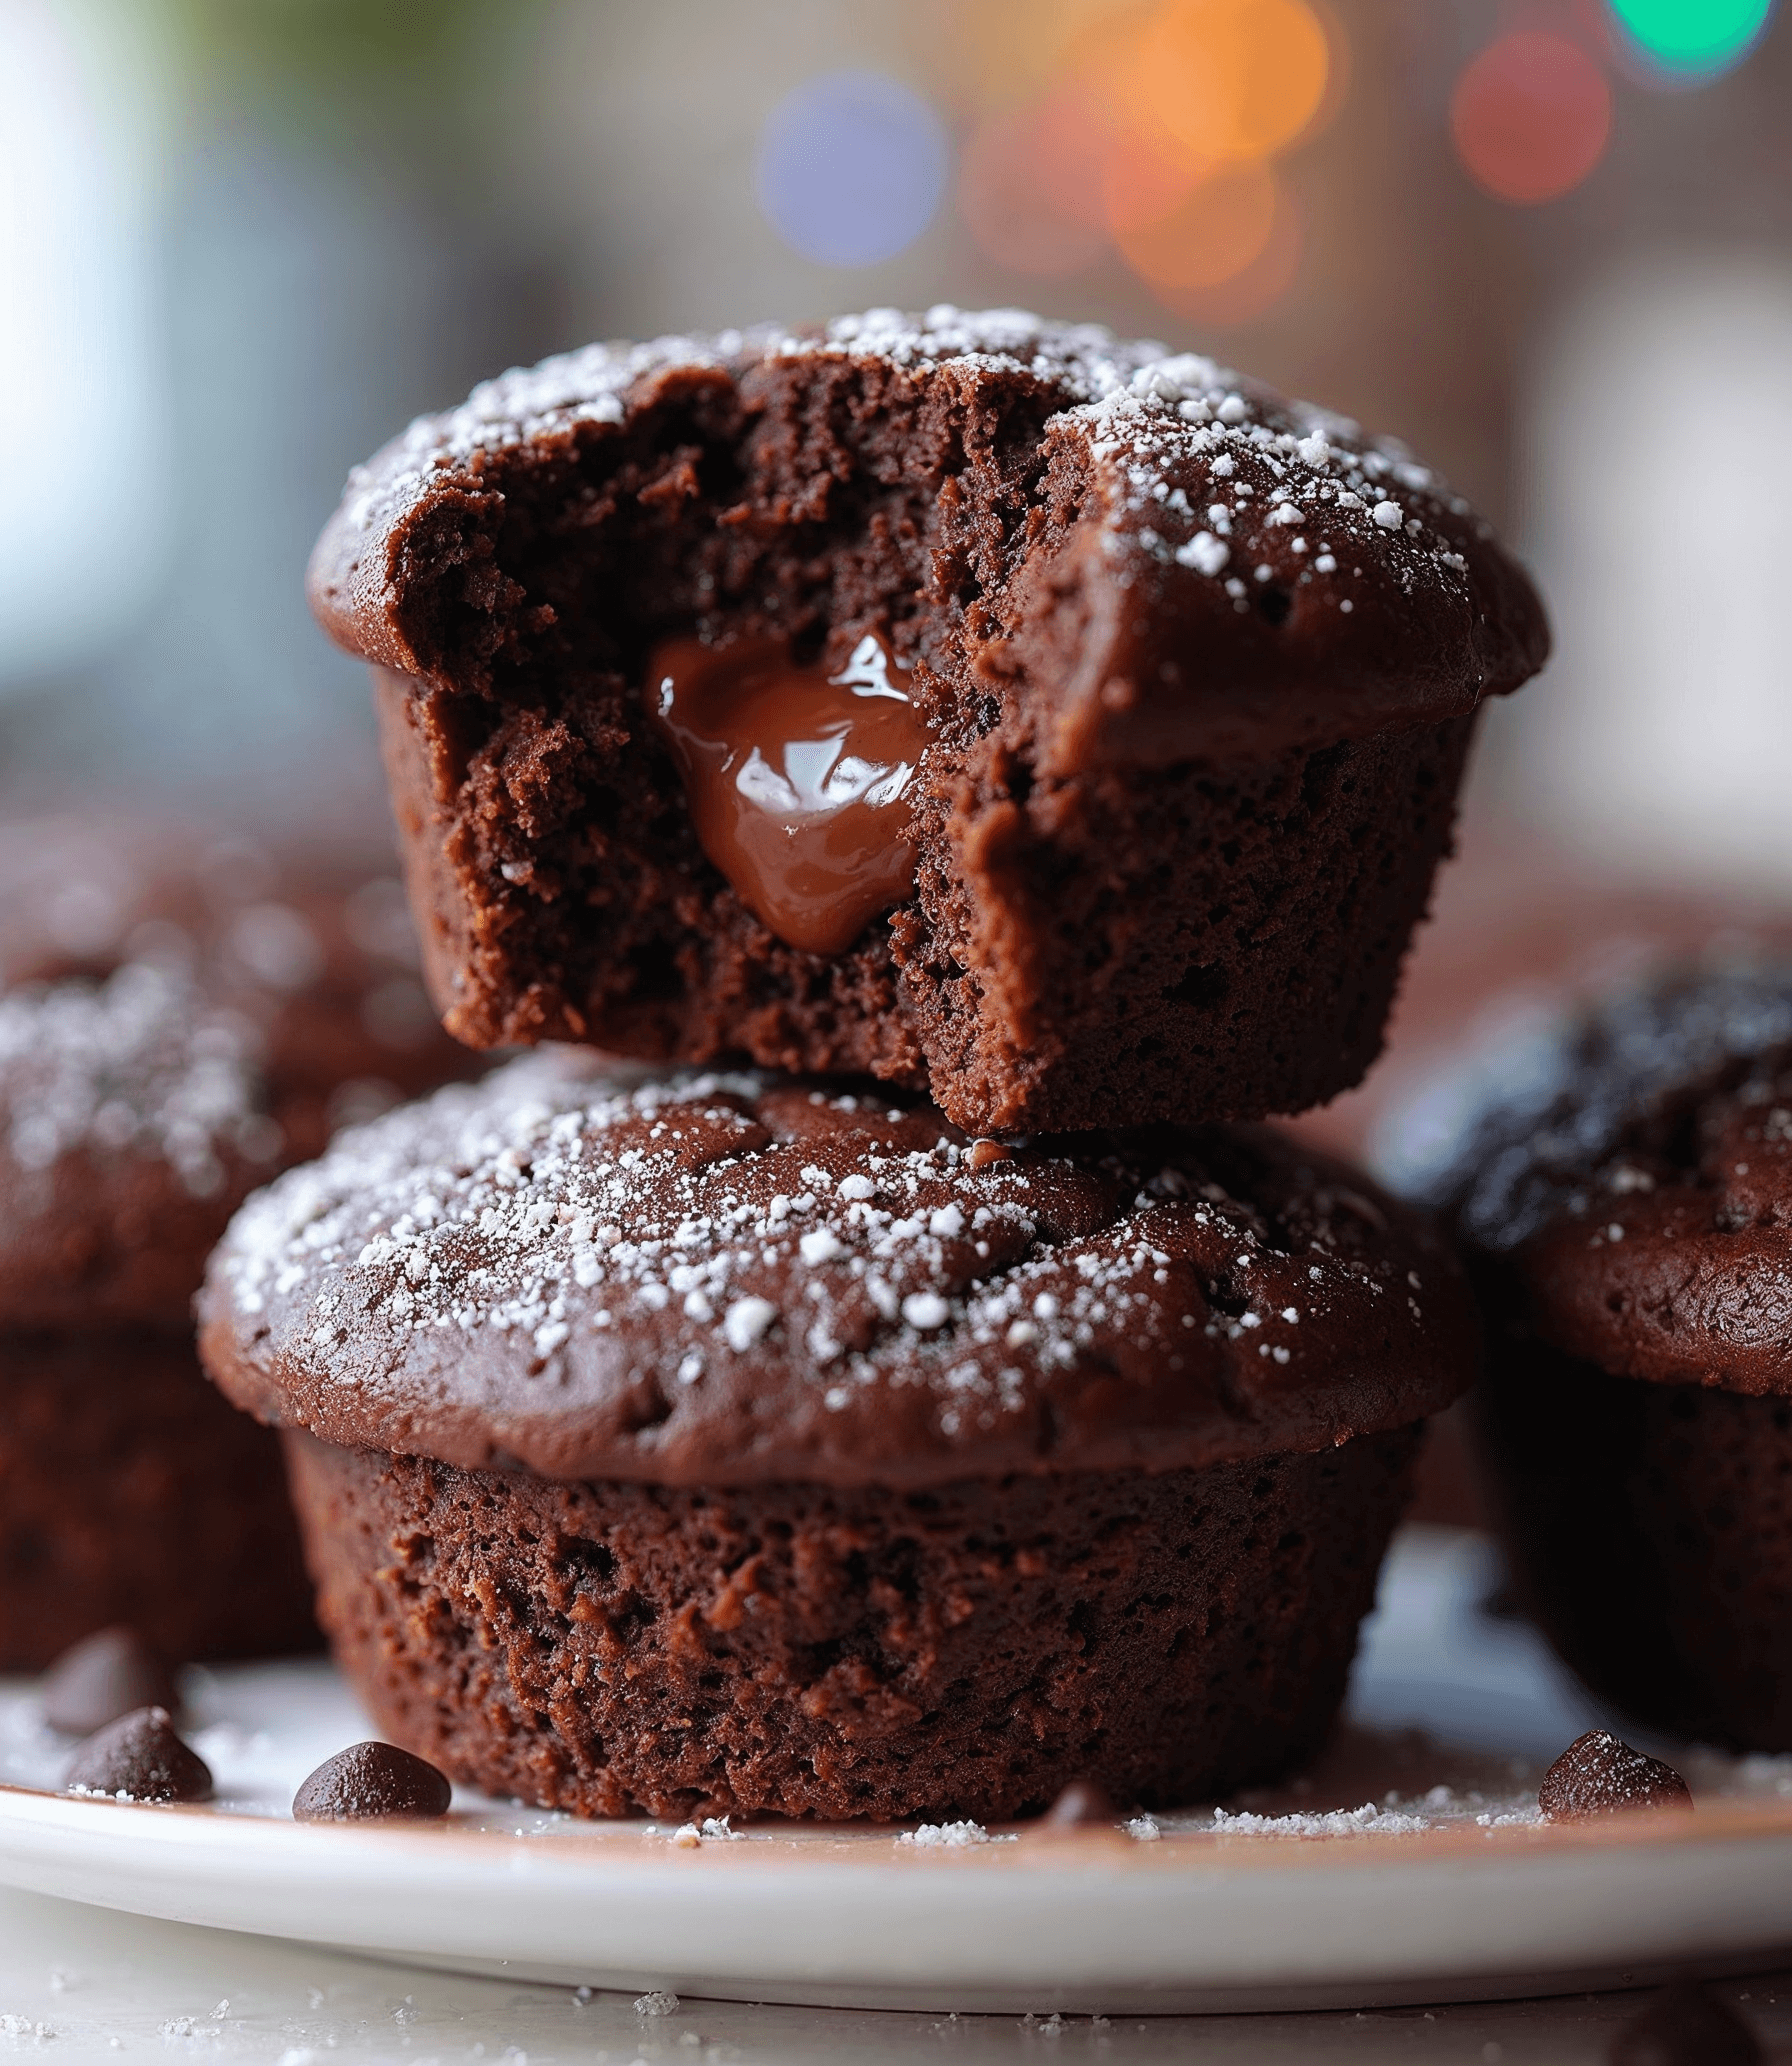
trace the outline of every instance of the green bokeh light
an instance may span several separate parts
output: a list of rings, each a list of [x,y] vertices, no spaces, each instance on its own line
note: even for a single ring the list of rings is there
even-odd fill
[[[1612,10],[1633,42],[1657,65],[1679,72],[1706,73],[1724,69],[1748,53],[1773,10],[1774,0],[1611,0]]]

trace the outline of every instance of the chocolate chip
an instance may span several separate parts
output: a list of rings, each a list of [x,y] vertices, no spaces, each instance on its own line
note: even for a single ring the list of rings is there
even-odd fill
[[[1076,1779],[1067,1784],[1041,1819],[1042,1826],[1057,1828],[1106,1825],[1111,1827],[1120,1820],[1119,1814],[1103,1788],[1092,1779]]]
[[[1685,1782],[1673,1768],[1630,1747],[1606,1730],[1591,1730],[1578,1737],[1549,1768],[1539,1789],[1539,1805],[1547,1821],[1575,1820],[1647,1809],[1689,1809],[1694,1803]]]
[[[83,1738],[139,1708],[155,1706],[177,1714],[180,1706],[173,1668],[128,1627],[105,1628],[70,1647],[47,1669],[42,1684],[43,1713],[48,1725],[65,1734]]]
[[[1643,2011],[1619,2027],[1606,2054],[1610,2066],[1759,2066],[1766,2054],[1748,2024],[1696,1982],[1680,1982],[1663,1989]]]
[[[156,1802],[208,1800],[213,1794],[213,1778],[208,1767],[174,1730],[168,1710],[151,1704],[119,1718],[93,1735],[77,1749],[65,1775],[65,1790]]]
[[[395,1818],[424,1819],[446,1815],[451,1801],[451,1783],[441,1771],[420,1757],[384,1742],[368,1741],[351,1746],[326,1761],[303,1782],[292,1801],[294,1819],[313,1822]]]

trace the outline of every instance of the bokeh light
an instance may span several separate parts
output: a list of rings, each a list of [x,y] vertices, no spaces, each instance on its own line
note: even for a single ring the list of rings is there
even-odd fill
[[[1748,54],[1758,40],[1773,11],[1774,0],[1611,0],[1612,12],[1632,44],[1652,64],[1668,72],[1710,76],[1728,69]]]
[[[1582,183],[1602,158],[1610,135],[1612,112],[1611,90],[1597,62],[1577,43],[1546,31],[1522,30],[1503,36],[1480,53],[1461,74],[1451,101],[1451,128],[1460,160],[1476,183],[1497,199],[1533,205],[1557,198]]]
[[[1141,12],[1142,0],[906,0],[917,43],[935,57],[934,88],[948,103],[978,113],[1011,108],[1043,97],[1080,72],[1077,51],[1094,35],[1120,36],[1129,32]]]
[[[943,124],[929,103],[906,85],[879,72],[849,70],[819,75],[793,90],[773,111],[763,130],[756,171],[756,192],[764,214],[785,241],[806,257],[836,267],[868,266],[896,256],[927,228],[945,191],[951,156]]]
[[[1095,98],[1074,82],[1059,88],[1035,105],[1031,113],[1035,172],[1041,193],[1065,220],[1101,230],[1106,220],[1101,189],[1104,168],[1117,140],[1111,122]]]
[[[1201,326],[1232,326],[1252,321],[1280,302],[1294,283],[1300,263],[1303,242],[1300,215],[1285,179],[1275,180],[1273,221],[1265,245],[1239,272],[1210,284],[1180,285],[1161,280],[1148,282],[1156,299],[1186,322]]]
[[[1277,182],[1274,172],[1260,160],[1244,160],[1221,166],[1191,188],[1171,211],[1147,222],[1115,225],[1115,241],[1130,264],[1152,287],[1174,291],[1211,288],[1243,272],[1267,247],[1276,218]]]
[[[1094,262],[1104,247],[1100,200],[1103,162],[1111,139],[1096,109],[1064,94],[990,117],[973,133],[961,157],[958,206],[966,226],[984,252],[1009,269],[1037,277],[1061,277]]]
[[[1055,58],[1048,76],[1030,67],[1018,98],[996,96],[966,145],[959,187],[959,213],[978,245],[1020,274],[1061,277],[1113,249],[1168,307],[1211,298],[1230,280],[1253,313],[1287,288],[1299,256],[1298,222],[1276,161],[1318,127],[1336,104],[1347,51],[1319,0],[1044,0]],[[1026,27],[1001,0],[965,0],[979,21],[999,15],[1019,34]]]
[[[1166,146],[1160,136],[1131,129],[1116,131],[1103,163],[1098,188],[1102,221],[1124,250],[1126,238],[1146,232],[1175,215],[1203,181],[1220,168],[1213,162],[1192,159]]]
[[[1324,27],[1304,0],[1170,0],[1155,11],[1137,38],[1125,79],[1133,122],[1168,141],[1197,163],[1263,158],[1289,146],[1306,128],[1324,101],[1330,52]]]

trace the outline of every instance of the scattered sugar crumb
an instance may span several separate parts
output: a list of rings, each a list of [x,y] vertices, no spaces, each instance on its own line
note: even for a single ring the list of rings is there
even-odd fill
[[[1424,1814],[1394,1810],[1370,1802],[1354,1809],[1269,1816],[1248,1812],[1231,1813],[1221,1807],[1213,1810],[1211,1827],[1217,1834],[1282,1837],[1323,1837],[1365,1834],[1413,1834],[1431,1827],[1429,1818]]]
[[[730,1816],[704,1818],[701,1822],[694,1821],[678,1826],[668,1837],[667,1841],[677,1848],[696,1848],[706,1842],[731,1842],[744,1840],[744,1833],[732,1830]]]
[[[942,1824],[922,1824],[914,1830],[899,1833],[895,1840],[898,1845],[919,1848],[959,1849],[1017,1840],[1011,1836],[992,1836],[983,1825],[970,1819]]]

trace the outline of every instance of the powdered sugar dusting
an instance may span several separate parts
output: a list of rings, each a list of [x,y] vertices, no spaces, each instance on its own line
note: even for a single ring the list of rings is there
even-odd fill
[[[1445,1830],[1468,1832],[1538,1827],[1543,1820],[1535,1796],[1535,1775],[1522,1760],[1514,1761],[1510,1786],[1492,1790],[1439,1783],[1417,1794],[1390,1790],[1382,1798],[1347,1807],[1283,1807],[1255,1794],[1245,1797],[1263,1804],[1235,1809],[1220,1807],[1138,1817],[1124,1826],[1136,1840],[1239,1839],[1312,1841],[1404,1838]],[[1311,1790],[1305,1779],[1295,1781],[1293,1792]],[[1433,1751],[1441,1760],[1451,1754]]]
[[[1244,568],[1260,584],[1279,577],[1299,589],[1319,583],[1348,611],[1344,585],[1372,569],[1410,597],[1422,583],[1466,598],[1469,566],[1456,545],[1466,522],[1480,538],[1490,534],[1463,502],[1392,440],[1366,440],[1357,425],[1300,401],[1285,401],[1198,354],[1152,359],[1068,413],[1088,429],[1094,454],[1117,476],[1117,508],[1131,523],[1114,527],[1113,536],[1158,561],[1193,569],[1216,580],[1227,572],[1246,538],[1257,542]],[[1288,530],[1297,533],[1276,556],[1294,567],[1257,558],[1265,542]],[[1227,588],[1237,612],[1252,608],[1248,584],[1236,582]],[[1413,507],[1409,511],[1387,493],[1397,483]]]
[[[626,415],[624,397],[636,383],[655,373],[725,364],[742,354],[743,333],[725,332],[713,337],[668,336],[646,343],[597,343],[482,382],[460,406],[440,416],[421,416],[372,463],[350,470],[344,508],[349,523],[366,531],[415,505],[438,471],[584,423],[620,424]]]
[[[1321,585],[1343,611],[1353,607],[1344,588],[1372,569],[1411,595],[1419,582],[1465,595],[1468,564],[1455,546],[1460,534],[1491,536],[1464,503],[1395,441],[1366,439],[1357,424],[1322,409],[1282,398],[1200,354],[1172,352],[1158,340],[1120,340],[1101,325],[1058,323],[1019,309],[969,311],[941,303],[917,316],[887,307],[840,317],[810,332],[765,327],[634,343],[597,344],[489,379],[453,412],[417,419],[403,436],[350,476],[343,514],[352,531],[368,532],[402,521],[444,472],[479,472],[494,455],[581,426],[619,426],[663,375],[718,369],[733,378],[763,360],[828,354],[877,359],[922,376],[948,366],[1019,374],[1056,391],[1063,408],[1053,425],[1085,438],[1115,495],[1109,533],[1116,546],[1218,581],[1238,554],[1235,536],[1267,537],[1294,528],[1295,586]],[[1250,609],[1248,592],[1232,597],[1234,608]]]
[[[1313,1443],[1338,1437],[1330,1388],[1363,1382],[1327,1331],[1374,1317],[1379,1392],[1353,1407],[1353,1428],[1427,1410],[1394,1391],[1417,1380],[1453,1392],[1453,1361],[1427,1346],[1425,1258],[1368,1197],[1306,1171],[1294,1151],[1215,1138],[1231,1187],[1202,1168],[1028,1150],[978,1165],[939,1115],[742,1073],[624,1084],[574,1053],[545,1051],[340,1137],[320,1162],[289,1173],[241,1209],[215,1259],[208,1301],[227,1300],[238,1337],[310,1398],[466,1407],[538,1414],[545,1429],[586,1413],[608,1467],[642,1467],[656,1445],[713,1411],[738,1459],[743,1422],[839,1416],[905,1394],[890,1440],[963,1453],[985,1439],[1040,1453],[1039,1399],[1050,1385],[1061,1423],[1083,1377],[1108,1395],[1118,1369],[1160,1438],[1182,1420],[1208,1444],[1237,1421],[1247,1454],[1287,1432],[1286,1412],[1314,1414]],[[869,1423],[849,1443],[862,1456]]]
[[[131,961],[100,983],[75,982],[25,988],[0,997],[0,1117],[7,1155],[24,1172],[43,1172],[76,1151],[98,1159],[151,1156],[166,1163],[188,1194],[212,1197],[224,1186],[227,1151],[252,1161],[269,1161],[279,1146],[278,1130],[261,1110],[255,1034],[243,1019],[207,1005],[190,978],[176,968]]]

